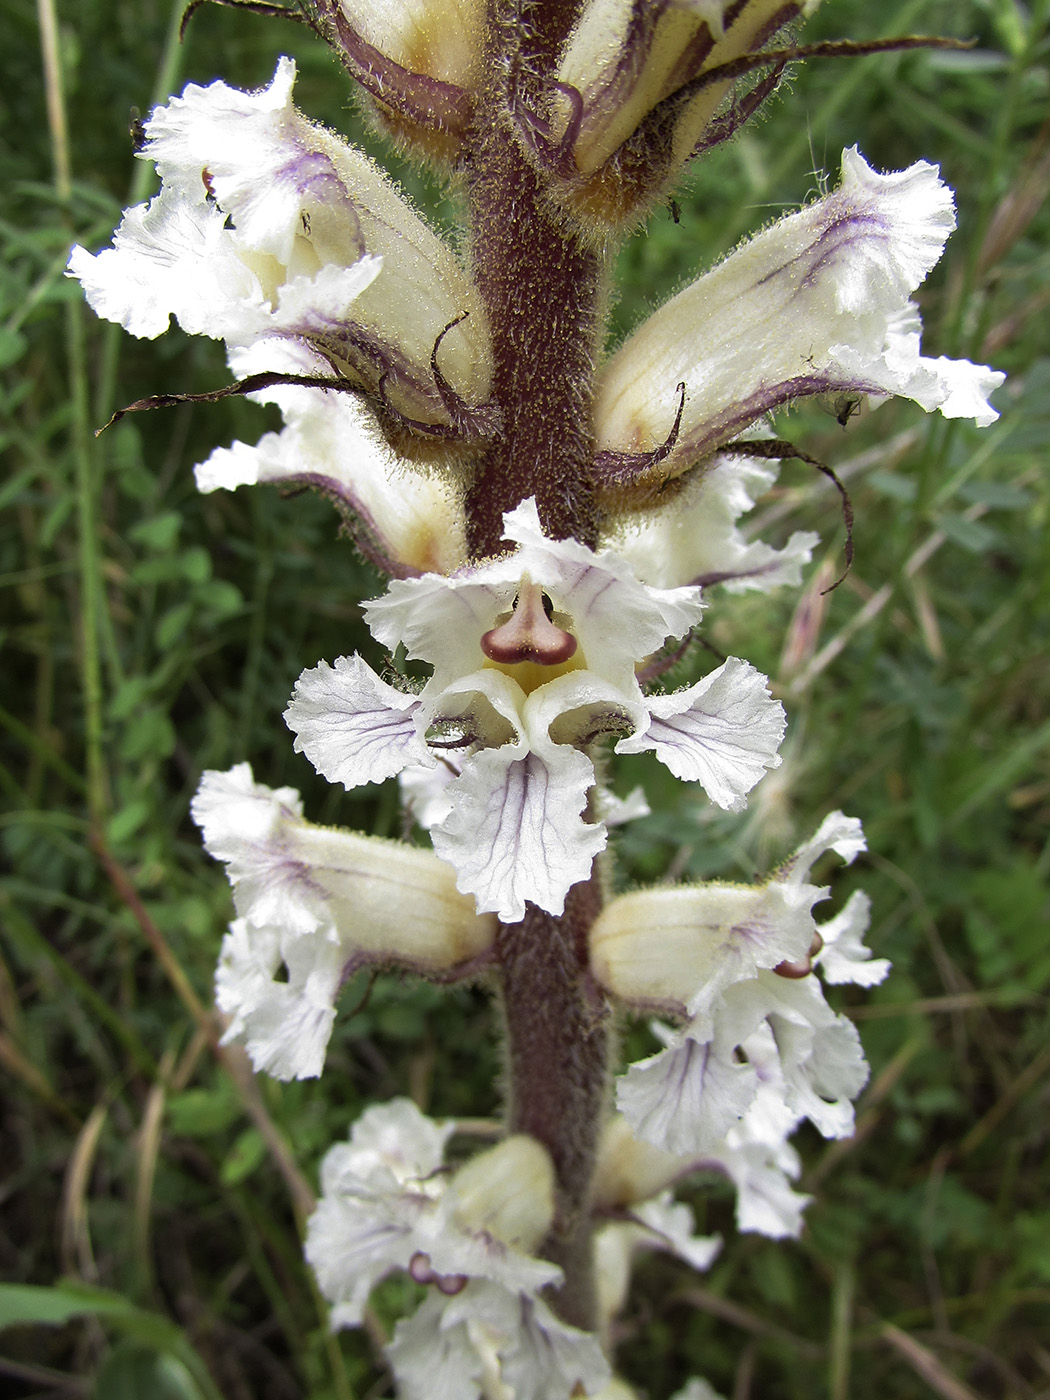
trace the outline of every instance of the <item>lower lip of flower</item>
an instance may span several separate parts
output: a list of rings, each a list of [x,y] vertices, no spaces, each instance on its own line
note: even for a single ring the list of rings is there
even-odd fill
[[[497,670],[508,676],[517,683],[525,694],[529,695],[542,686],[565,674],[578,670],[586,669],[586,664],[581,652],[577,651],[571,658],[559,664],[550,664],[529,660],[524,660],[511,663],[502,663],[486,659],[482,668]]]

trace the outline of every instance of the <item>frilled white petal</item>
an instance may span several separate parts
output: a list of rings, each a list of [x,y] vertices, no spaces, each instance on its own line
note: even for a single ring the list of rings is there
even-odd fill
[[[597,788],[595,796],[595,803],[597,814],[608,830],[630,821],[651,815],[651,810],[643,789],[637,785],[622,799],[609,789]]]
[[[628,516],[617,528],[612,539],[619,553],[628,559],[641,579],[664,588],[686,583],[706,585],[719,583],[732,593],[751,589],[768,591],[783,585],[797,586],[819,537],[811,531],[794,532],[781,550],[757,540],[747,540],[735,522],[752,508],[757,497],[769,489],[776,477],[776,468],[764,461],[732,455],[717,457],[688,483],[676,498],[653,509]]]
[[[827,814],[815,834],[799,846],[796,850],[779,868],[774,878],[785,884],[800,886],[807,881],[813,866],[823,854],[833,850],[846,864],[850,864],[867,848],[860,819],[845,816],[840,810]]]
[[[798,1124],[800,1114],[787,1104],[788,1090],[776,1042],[770,1025],[764,1022],[746,1039],[744,1050],[759,1079],[756,1096],[741,1121],[730,1130],[722,1147],[713,1155],[710,1165],[717,1165],[732,1179],[737,1191],[736,1223],[741,1231],[761,1233],[773,1238],[798,1237],[802,1228],[802,1213],[813,1198],[793,1190],[790,1183],[801,1173],[801,1160],[786,1139]]]
[[[838,1138],[851,1135],[854,1117],[851,1101],[867,1082],[868,1070],[855,1027],[843,1016],[836,1015],[826,1003],[819,981],[813,975],[794,981],[761,971],[753,981],[735,984],[727,991],[721,1014],[736,1026],[742,1042],[763,1018],[772,1028],[786,1089],[785,1102],[798,1116],[807,1116],[825,1137]]]
[[[631,1208],[629,1219],[609,1224],[598,1231],[595,1238],[595,1267],[599,1314],[603,1334],[607,1335],[612,1320],[622,1309],[627,1299],[633,1256],[641,1250],[658,1249],[676,1255],[698,1271],[706,1271],[719,1253],[722,1242],[720,1236],[702,1237],[695,1235],[695,1218],[689,1206],[674,1201],[670,1191],[665,1191],[655,1198]]]
[[[349,789],[394,776],[409,764],[429,765],[433,761],[415,721],[421,704],[414,694],[402,692],[382,681],[359,656],[337,658],[334,667],[323,661],[300,676],[284,719],[296,736],[295,750],[304,753],[322,776]]]
[[[291,59],[281,58],[269,87],[247,94],[218,81],[205,88],[194,85],[148,119],[145,157],[155,159],[164,180],[186,199],[201,203],[207,195],[201,172],[206,169],[212,193],[220,208],[231,215],[244,240],[264,258],[269,258],[270,288],[275,301],[278,286],[301,275],[312,276],[328,264],[350,265],[365,251],[386,261],[382,293],[367,292],[355,308],[355,317],[395,343],[416,367],[428,367],[436,337],[465,311],[479,312],[476,293],[451,250],[408,205],[375,164],[336,135],[306,120],[291,103],[296,68]],[[487,351],[481,317],[473,314],[442,341],[441,372],[467,398],[484,397],[487,377]],[[338,336],[341,327],[315,314],[314,332],[325,328]]]
[[[145,125],[147,140],[141,157],[154,160],[164,182],[200,204],[208,193],[235,221],[249,245],[288,266],[293,261],[297,240],[319,237],[321,230],[314,231],[315,210],[325,210],[324,230],[326,246],[313,265],[354,262],[363,250],[355,210],[324,146],[336,139],[313,129],[291,104],[296,74],[294,61],[282,56],[270,85],[251,93],[232,88],[220,80],[204,87],[193,84],[163,107],[156,108]],[[301,217],[304,205],[311,209],[308,234]]]
[[[944,407],[954,414],[969,408],[982,423],[996,415],[980,396],[980,387],[1000,382],[1002,377],[987,369],[942,371],[919,363],[917,342],[901,338],[901,315],[907,313],[909,297],[938,259],[954,224],[953,201],[935,166],[920,161],[901,173],[879,174],[854,149],[844,152],[839,189],[766,229],[656,312],[612,358],[601,376],[595,417],[600,448],[641,453],[659,446],[676,417],[676,384],[686,382],[685,411],[673,459],[685,466],[733,437],[773,408],[802,396],[832,391],[916,395],[925,408]]]
[[[385,1350],[397,1380],[399,1396],[406,1400],[478,1400],[489,1361],[486,1351],[474,1344],[468,1320],[459,1316],[450,1317],[446,1300],[430,1295],[412,1316],[397,1323],[393,1341]],[[465,1289],[473,1302],[474,1294],[484,1285],[474,1284]]]
[[[739,658],[729,658],[723,665],[692,687],[667,695],[648,697],[646,704],[653,718],[649,728],[617,743],[616,752],[633,753],[651,750],[679,779],[699,781],[713,801],[729,811],[740,811],[746,804],[746,795],[768,769],[778,767],[781,761],[777,751],[787,724],[782,705],[768,694],[767,678]]]
[[[512,1293],[491,1283],[473,1282],[458,1296],[443,1300],[431,1296],[411,1319],[398,1323],[393,1344],[387,1350],[404,1400],[477,1400],[485,1381],[485,1395],[513,1396],[513,1400],[568,1400],[575,1394],[596,1395],[611,1377],[597,1337],[562,1323],[538,1297]]]
[[[442,476],[417,472],[402,462],[378,435],[366,411],[352,395],[280,384],[252,395],[257,402],[279,404],[286,424],[280,432],[266,434],[253,446],[240,442],[216,450],[194,470],[198,487],[202,493],[260,483],[285,483],[314,486],[354,513],[363,530],[357,541],[365,552],[390,573],[433,570],[444,573],[461,566],[466,556],[464,515],[457,491]],[[328,363],[302,342],[271,338],[231,351],[228,360],[238,379],[266,369],[301,375],[330,375]]]
[[[814,1197],[795,1191],[789,1183],[802,1169],[797,1155],[786,1143],[778,1153],[762,1144],[746,1142],[721,1156],[720,1163],[732,1180],[737,1190],[736,1220],[740,1231],[759,1233],[771,1238],[796,1238],[802,1233],[803,1213]]]
[[[600,1391],[610,1378],[610,1368],[595,1335],[562,1323],[541,1299],[519,1295],[515,1314],[508,1309],[507,1331],[516,1323],[517,1334],[512,1344],[500,1350],[501,1378],[509,1387],[514,1400],[568,1400],[582,1389],[584,1396]]]
[[[411,1099],[399,1097],[366,1109],[353,1124],[349,1142],[338,1144],[326,1153],[320,1172],[323,1194],[334,1195],[366,1182],[388,1190],[413,1181],[424,1182],[433,1177],[441,1168],[447,1143],[455,1130],[454,1121],[433,1119],[423,1114]]]
[[[303,823],[299,794],[292,788],[273,789],[254,782],[250,765],[243,762],[227,772],[206,771],[191,805],[191,816],[201,829],[208,854],[226,863],[228,877],[235,888],[237,911],[254,927],[274,926],[296,935],[310,933],[330,920],[327,897],[300,854],[292,849],[288,833]]]
[[[695,1219],[692,1209],[684,1203],[676,1202],[669,1191],[636,1207],[631,1214],[656,1237],[651,1243],[678,1256],[699,1272],[706,1271],[720,1252],[723,1240],[718,1236],[698,1236],[695,1232]]]
[[[616,1105],[637,1135],[668,1152],[682,1155],[706,1152],[721,1146],[729,1129],[738,1122],[756,1094],[757,1082],[754,1070],[719,1052],[711,1041],[701,1043],[686,1034],[679,1043],[646,1060],[634,1063],[617,1082]]]
[[[924,358],[920,352],[922,326],[917,305],[910,301],[887,325],[884,345],[879,353],[865,352],[852,345],[832,346],[830,352],[831,364],[839,367],[846,379],[871,385],[878,395],[906,397],[916,402],[927,412],[938,410],[947,418],[971,419],[980,427],[988,426],[1000,416],[989,402],[989,395],[1004,382],[1005,374],[965,360],[956,361],[943,356],[936,359]]]
[[[478,1180],[486,1172],[505,1172],[508,1156],[517,1161],[514,1138],[471,1162],[455,1179],[441,1169],[442,1151],[454,1125],[429,1121],[406,1099],[370,1108],[352,1130],[350,1142],[330,1149],[322,1165],[322,1197],[308,1227],[306,1255],[332,1308],[332,1326],[359,1326],[370,1288],[393,1270],[407,1270],[419,1282],[433,1282],[442,1292],[460,1291],[469,1277],[487,1279],[513,1292],[532,1292],[562,1278],[558,1267],[524,1253],[499,1235],[499,1224],[536,1215],[531,1202],[518,1203],[514,1195],[538,1189],[539,1233],[545,1234],[553,1213],[553,1199],[542,1172],[505,1184],[498,1202],[481,1190],[483,1219],[476,1224],[468,1216],[479,1209]],[[539,1144],[524,1144],[548,1162]],[[456,1188],[463,1176],[464,1195]]]
[[[441,421],[447,414],[430,364],[435,342],[441,338],[440,373],[466,403],[482,404],[488,396],[489,348],[477,293],[452,249],[411,208],[376,165],[333,133],[306,120],[292,105],[295,64],[283,57],[268,88],[247,94],[218,81],[205,88],[194,85],[148,118],[143,158],[156,160],[165,187],[149,213],[132,210],[115,247],[94,262],[78,251],[70,270],[81,277],[100,313],[122,321],[141,334],[159,335],[172,311],[185,329],[244,345],[273,330],[302,335],[328,352],[353,359],[353,345],[364,339],[380,358],[377,376],[396,362],[400,372],[390,391],[409,415]],[[384,260],[387,274],[378,293],[370,283]],[[190,244],[207,255],[191,267]],[[159,264],[159,276],[150,278],[149,261]]]
[[[192,808],[210,853],[225,862],[240,916],[225,941],[216,981],[218,1007],[232,1018],[226,1038],[245,1041],[255,1064],[282,1078],[318,1075],[334,1019],[334,1006],[345,975],[356,965],[393,963],[421,972],[453,969],[485,954],[495,935],[495,920],[476,914],[473,902],[456,892],[453,872],[431,853],[399,843],[316,826],[302,819],[298,795],[291,789],[272,790],[253,781],[250,766],[243,763],[227,773],[205,772]]]
[[[370,1292],[377,1282],[396,1270],[407,1270],[416,1251],[413,1227],[417,1213],[426,1205],[423,1197],[392,1203],[379,1198],[367,1200],[324,1194],[309,1221],[304,1251],[322,1292],[331,1305],[330,1324],[333,1329],[360,1326]]]
[[[189,205],[173,191],[165,190],[148,204],[128,208],[116,232],[112,247],[93,256],[77,245],[72,251],[67,271],[82,284],[88,302],[100,317],[120,324],[133,336],[152,339],[167,331],[172,314],[187,333],[236,339],[256,335],[269,323],[270,307],[257,275],[242,256],[243,247],[220,210],[207,204]]]
[[[889,973],[892,964],[886,959],[872,959],[871,950],[862,942],[870,921],[870,899],[862,890],[854,892],[839,914],[819,927],[824,946],[814,960],[826,982],[833,984],[852,983],[867,987],[881,983]]]
[[[245,920],[236,920],[224,940],[216,977],[216,1005],[232,1019],[222,1041],[243,1041],[256,1070],[283,1080],[319,1077],[335,1018],[334,1004],[340,987],[346,958],[343,948],[322,930],[285,942],[276,928],[251,929]],[[287,969],[287,981],[275,981],[273,974],[283,961]]]
[[[482,750],[464,762],[463,773],[447,789],[452,808],[448,816],[430,832],[436,853],[457,869],[457,889],[475,896],[479,912],[494,911],[506,923],[524,918],[526,899],[550,913],[561,914],[569,887],[589,876],[593,857],[606,846],[605,828],[580,819],[595,775],[589,757],[565,745],[547,745],[542,752],[523,752],[523,744]]]

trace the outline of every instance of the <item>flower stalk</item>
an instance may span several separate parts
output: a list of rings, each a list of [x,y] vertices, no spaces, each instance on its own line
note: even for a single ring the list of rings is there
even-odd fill
[[[701,624],[711,585],[739,591],[799,583],[817,536],[798,531],[780,549],[744,536],[736,523],[774,481],[779,458],[814,459],[769,432],[769,415],[804,397],[910,398],[926,410],[991,423],[994,370],[921,354],[916,291],[954,228],[953,197],[931,164],[883,174],[846,150],[839,187],[768,227],[685,287],[606,356],[611,261],[619,238],[661,201],[693,158],[734,133],[773,93],[794,56],[794,27],[814,5],[773,0],[304,0],[299,11],[361,85],[377,124],[420,161],[454,174],[466,198],[465,258],[429,226],[373,163],[295,109],[291,58],[258,93],[192,86],[145,122],[143,152],[163,175],[157,199],[127,211],[110,250],[69,260],[95,309],[140,337],[160,335],[170,320],[226,343],[234,391],[280,407],[282,431],[216,449],[195,471],[202,492],[268,482],[317,487],[336,504],[359,548],[391,581],[362,611],[377,643],[429,671],[417,682],[351,654],[304,669],[284,716],[296,747],[323,777],[350,790],[394,778],[432,850],[311,824],[294,789],[257,783],[247,764],[204,774],[192,810],[210,854],[226,864],[237,914],[222,944],[215,999],[255,1066],[285,1080],[321,1075],[343,985],[358,968],[393,968],[442,983],[485,978],[497,995],[505,1040],[506,1139],[454,1170],[442,1157],[452,1131],[404,1100],[371,1107],[327,1156],[305,1250],[339,1326],[361,1326],[370,1288],[395,1269],[427,1288],[426,1302],[397,1328],[388,1355],[404,1400],[632,1400],[609,1370],[614,1326],[638,1251],[659,1248],[705,1270],[720,1249],[670,1191],[700,1168],[733,1181],[740,1229],[798,1236],[806,1203],[790,1133],[806,1118],[828,1139],[848,1135],[868,1070],[855,1027],[826,1003],[823,984],[876,985],[890,969],[863,945],[870,909],[862,892],[819,924],[813,910],[831,891],[810,876],[829,851],[850,863],[865,849],[859,822],[836,811],[766,879],[615,893],[609,831],[649,809],[604,787],[606,755],[647,753],[731,813],[779,761],[786,714],[755,667],[733,656],[681,689],[660,688]],[[617,1014],[653,1015],[658,1049],[614,1080],[612,1025]],[[708,1392],[695,1380],[677,1400]]]

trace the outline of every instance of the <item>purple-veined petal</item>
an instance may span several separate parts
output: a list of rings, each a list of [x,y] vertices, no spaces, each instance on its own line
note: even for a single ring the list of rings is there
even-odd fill
[[[686,1034],[680,1043],[634,1065],[617,1082],[616,1105],[638,1136],[669,1152],[681,1155],[702,1153],[721,1146],[729,1129],[738,1122],[755,1096],[758,1083],[751,1067],[720,1055],[710,1041],[701,1043]]]
[[[521,752],[521,745],[482,750],[464,762],[463,773],[448,789],[453,811],[430,833],[436,853],[457,869],[457,888],[476,897],[479,912],[493,911],[506,923],[524,918],[526,899],[551,914],[561,914],[569,887],[589,876],[593,858],[606,844],[605,829],[585,822],[581,815],[595,777],[590,759],[569,747],[550,745],[544,753]]]
[[[909,313],[909,296],[935,264],[954,225],[953,201],[935,166],[920,161],[903,172],[879,174],[854,150],[844,152],[841,184],[836,191],[767,228],[657,311],[610,360],[600,379],[595,418],[600,450],[610,453],[644,453],[660,446],[676,416],[678,383],[686,383],[685,411],[675,449],[660,471],[672,475],[741,433],[773,409],[802,396],[832,392],[884,395],[914,393],[924,408],[945,407],[953,415],[969,404],[979,422],[990,422],[995,412],[978,395],[1003,377],[986,370],[951,372],[918,357],[918,341],[901,323]]]
[[[746,805],[745,796],[768,769],[778,767],[781,761],[777,751],[787,723],[782,705],[770,697],[765,677],[746,662],[730,657],[722,666],[694,686],[673,694],[648,697],[646,703],[653,717],[649,729],[618,742],[616,752],[633,753],[651,750],[679,779],[700,782],[711,799],[726,810],[739,811]]]
[[[330,781],[341,783],[348,789],[394,776],[409,764],[427,764],[433,762],[416,726],[419,699],[384,683],[359,656],[337,658],[334,668],[325,662],[302,673],[284,717],[296,737],[295,750],[306,754],[313,766]]]

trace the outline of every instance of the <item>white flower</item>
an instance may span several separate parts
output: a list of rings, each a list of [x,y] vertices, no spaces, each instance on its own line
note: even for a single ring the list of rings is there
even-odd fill
[[[723,584],[730,593],[752,589],[766,591],[785,585],[797,586],[819,538],[813,531],[795,531],[781,550],[758,540],[748,540],[737,525],[738,518],[752,509],[756,499],[770,489],[776,478],[776,467],[771,463],[736,455],[716,456],[669,500],[626,515],[611,535],[616,548],[646,581],[663,588],[688,583],[703,585]]]
[[[834,812],[765,885],[753,888],[708,886],[627,896],[611,902],[594,926],[592,967],[609,989],[648,1004],[677,1004],[690,1018],[679,1033],[658,1028],[667,1048],[631,1066],[618,1084],[617,1104],[637,1136],[673,1154],[700,1156],[719,1164],[739,1181],[742,1210],[749,1227],[795,1234],[801,1202],[786,1184],[795,1161],[784,1151],[788,1134],[806,1116],[826,1138],[847,1136],[853,1128],[852,1100],[864,1085],[868,1071],[854,1026],[829,1008],[811,968],[823,947],[823,929],[812,920],[812,906],[830,892],[808,882],[813,862],[830,849],[850,862],[864,846],[859,823]],[[832,968],[867,971],[860,937],[867,918],[867,901],[855,897],[829,926],[832,944],[842,941],[846,950]],[[676,967],[680,970],[677,996],[672,995]]]
[[[671,163],[679,165],[692,155],[731,84],[723,78],[689,94],[689,86],[701,73],[737,59],[768,39],[795,13],[767,0],[733,5],[727,0],[675,0],[641,11],[628,0],[589,0],[563,52],[558,71],[559,86],[576,89],[579,109],[571,139],[575,170],[586,176],[601,168],[641,128],[644,140],[646,117],[653,128],[674,128]],[[565,133],[576,105],[562,96],[559,134]]]
[[[965,361],[923,359],[919,352],[920,320],[909,296],[936,263],[955,224],[952,195],[931,163],[919,162],[902,172],[882,175],[871,169],[855,148],[844,152],[839,189],[761,232],[653,314],[610,360],[599,378],[595,428],[609,485],[648,476],[655,481],[675,476],[744,432],[775,408],[807,395],[834,393],[912,397],[925,409],[988,424],[998,416],[986,398],[1005,376]],[[685,383],[685,408],[675,448],[657,468],[632,465],[631,458],[659,447],[676,418],[679,383]]]
[[[417,696],[386,684],[356,655],[302,674],[286,716],[299,748],[325,777],[350,788],[409,768],[445,762],[457,773],[445,790],[446,814],[430,830],[436,853],[457,868],[459,889],[508,922],[523,918],[526,899],[552,913],[561,913],[568,888],[588,876],[593,858],[606,844],[605,826],[585,811],[595,772],[585,747],[604,734],[622,734],[617,752],[652,750],[677,776],[700,782],[717,804],[736,811],[767,768],[775,767],[784,724],[783,708],[768,696],[764,676],[734,658],[695,685],[673,694],[644,697],[635,674],[635,664],[699,621],[701,606],[697,589],[661,590],[642,585],[618,555],[543,536],[534,500],[505,515],[506,538],[518,548],[505,558],[444,577],[432,574],[394,582],[385,596],[365,606],[366,619],[377,640],[432,665],[433,675]]]
[[[553,1218],[553,1172],[544,1149],[531,1138],[511,1138],[467,1165],[463,1182],[442,1169],[442,1153],[454,1125],[433,1123],[405,1098],[368,1108],[354,1126],[349,1142],[328,1150],[321,1168],[322,1195],[307,1228],[306,1255],[332,1308],[332,1327],[360,1325],[369,1292],[377,1281],[398,1269],[408,1271],[418,1282],[431,1283],[448,1296],[462,1291],[468,1278],[483,1278],[512,1291],[532,1292],[561,1278],[560,1269],[523,1251],[540,1243]],[[503,1182],[498,1195],[488,1181],[479,1185],[479,1175]]]
[[[393,1343],[386,1349],[404,1400],[526,1400],[568,1400],[579,1395],[597,1396],[610,1381],[610,1370],[596,1336],[561,1322],[535,1294],[516,1293],[484,1281],[471,1281],[460,1295],[448,1298],[429,1297],[412,1317],[397,1324]]]
[[[705,1272],[720,1252],[722,1240],[719,1236],[699,1236],[695,1234],[695,1217],[689,1205],[674,1201],[670,1190],[658,1196],[634,1206],[626,1220],[604,1225],[595,1236],[595,1262],[599,1312],[605,1333],[626,1302],[634,1258],[639,1251],[657,1249],[678,1257],[696,1271]]]
[[[493,920],[476,914],[472,903],[454,889],[451,871],[430,853],[400,843],[312,825],[302,817],[299,795],[291,788],[271,789],[255,782],[246,762],[225,773],[206,771],[191,809],[210,854],[226,863],[239,917],[224,940],[216,980],[217,1005],[231,1018],[224,1040],[244,1040],[255,1066],[283,1079],[319,1076],[335,1016],[334,1003],[346,978],[362,965],[399,965],[418,972],[449,971],[484,956],[496,932]],[[287,979],[277,977],[283,965]]]
[[[727,987],[780,964],[804,964],[818,929],[812,914],[813,906],[831,892],[808,881],[809,870],[820,855],[832,849],[849,862],[864,848],[860,822],[833,812],[816,833],[763,883],[749,886],[717,882],[631,892],[613,899],[601,910],[590,931],[591,971],[603,986],[637,1007],[664,1010],[702,1020],[710,1015]]]
[[[567,1400],[578,1382],[595,1391],[609,1378],[597,1339],[558,1321],[539,1297],[539,1290],[563,1277],[559,1268],[528,1253],[544,1239],[553,1221],[553,1169],[545,1150],[535,1140],[518,1134],[476,1157],[454,1175],[442,1169],[443,1149],[454,1127],[427,1119],[408,1099],[369,1108],[354,1126],[349,1143],[330,1149],[322,1165],[322,1195],[307,1230],[306,1255],[332,1308],[332,1327],[360,1325],[370,1289],[392,1271],[403,1270],[435,1290],[411,1320],[400,1323],[389,1353],[405,1400],[466,1400],[503,1383],[514,1400]]]
[[[449,247],[414,213],[378,167],[335,134],[306,120],[292,105],[295,64],[281,57],[270,86],[249,94],[217,81],[206,88],[194,85],[146,119],[143,158],[155,160],[163,184],[151,205],[128,209],[111,248],[94,257],[75,247],[69,265],[96,311],[138,336],[157,337],[174,315],[187,332],[224,339],[231,348],[275,336],[303,340],[350,381],[377,390],[380,379],[397,366],[389,389],[394,408],[415,420],[447,425],[450,417],[430,360],[441,333],[440,369],[444,384],[465,403],[482,403],[488,394],[488,354],[476,292]],[[381,266],[385,269],[378,286],[371,286]]]
[[[384,571],[396,577],[426,571],[449,572],[466,561],[465,520],[459,492],[442,476],[413,470],[383,441],[369,412],[351,395],[284,383],[250,395],[255,402],[278,404],[286,424],[281,431],[265,434],[254,446],[240,441],[214,450],[194,471],[199,491],[206,492],[264,483],[315,487],[335,503],[350,520],[358,548]],[[270,338],[231,350],[228,362],[239,380],[258,371],[275,370],[299,376],[332,377],[330,365],[305,343]]]
[[[814,965],[818,966],[825,981],[832,984],[852,983],[867,987],[881,983],[889,973],[891,965],[887,959],[873,959],[870,951],[862,941],[870,920],[870,900],[862,890],[854,892],[839,914],[822,925],[820,931],[824,946],[814,959]]]

